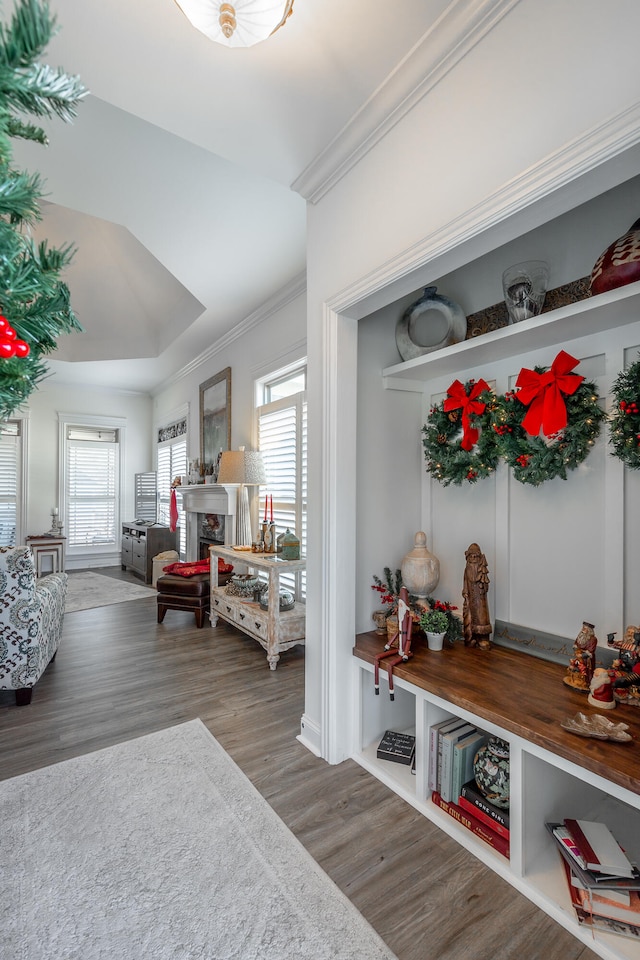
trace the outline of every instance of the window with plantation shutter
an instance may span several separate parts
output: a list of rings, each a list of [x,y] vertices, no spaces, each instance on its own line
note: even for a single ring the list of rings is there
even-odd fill
[[[114,546],[120,542],[119,525],[119,490],[120,456],[119,430],[78,425],[69,425],[66,432],[65,469],[65,532],[69,549],[91,546],[95,547]]]
[[[0,424],[0,546],[13,546],[17,543],[19,474],[20,466],[20,446],[21,442],[20,425],[16,422],[11,421]]]
[[[257,408],[258,430],[258,446],[263,458],[267,480],[266,486],[260,488],[260,519],[264,518],[266,493],[273,498],[273,515],[278,535],[289,529],[301,540],[301,556],[306,556],[307,530],[307,406],[305,386],[306,367],[300,367],[287,374],[275,377],[261,385],[266,402]],[[293,576],[281,575],[281,584],[294,590],[302,600],[306,596],[306,578],[303,572]]]
[[[158,438],[156,458],[158,502],[158,523],[168,526],[170,521],[170,502],[171,484],[177,476],[181,476],[187,474],[187,423],[186,419],[167,427],[161,428],[158,432]],[[186,519],[181,496],[177,496],[178,516],[178,524],[180,540],[179,549],[181,557],[186,555]],[[169,439],[160,439],[168,435]]]

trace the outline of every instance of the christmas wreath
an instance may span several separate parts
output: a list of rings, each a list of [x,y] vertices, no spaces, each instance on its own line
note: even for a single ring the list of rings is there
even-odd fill
[[[536,486],[555,477],[567,478],[567,471],[574,469],[585,459],[599,434],[601,423],[605,415],[598,402],[596,385],[571,372],[578,362],[565,351],[560,351],[550,368],[522,369],[516,382],[517,391],[511,391],[498,398],[491,408],[491,427],[497,439],[499,452],[512,469],[516,481]]]
[[[625,371],[620,373],[614,382],[612,392],[614,401],[609,423],[609,441],[613,448],[614,455],[632,469],[640,469],[640,358]]]
[[[499,459],[497,437],[490,424],[491,410],[495,398],[486,382],[482,379],[478,381],[470,380],[463,385],[459,380],[454,381],[448,389],[446,398],[430,410],[427,422],[422,429],[426,470],[445,486],[451,484],[460,485],[465,482],[474,483],[492,473],[496,468]]]

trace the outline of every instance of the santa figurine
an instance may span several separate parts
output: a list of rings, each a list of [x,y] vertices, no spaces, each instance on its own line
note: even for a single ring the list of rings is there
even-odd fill
[[[607,710],[615,708],[616,704],[613,693],[612,681],[608,671],[603,668],[596,668],[590,682],[590,691],[588,697],[589,704],[594,707]]]

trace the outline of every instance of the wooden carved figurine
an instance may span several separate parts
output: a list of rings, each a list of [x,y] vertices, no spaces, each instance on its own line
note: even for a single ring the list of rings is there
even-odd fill
[[[465,645],[487,650],[491,648],[490,639],[492,631],[487,594],[490,582],[487,561],[478,544],[472,543],[465,553],[466,563],[463,582],[463,619],[464,641]]]
[[[585,621],[573,645],[573,655],[569,662],[568,670],[562,681],[567,685],[579,691],[588,693],[595,666],[595,653],[598,642],[594,632],[594,625]]]

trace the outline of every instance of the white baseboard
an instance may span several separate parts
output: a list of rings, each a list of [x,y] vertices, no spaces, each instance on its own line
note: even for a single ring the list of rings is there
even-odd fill
[[[321,745],[321,734],[319,725],[312,721],[304,714],[301,719],[301,731],[296,739],[300,742],[311,752],[318,757],[322,758]]]
[[[68,571],[89,569],[120,566],[121,556],[120,551],[114,554],[106,554],[98,557],[94,555],[84,555],[71,557],[67,554],[65,560],[65,569]]]

